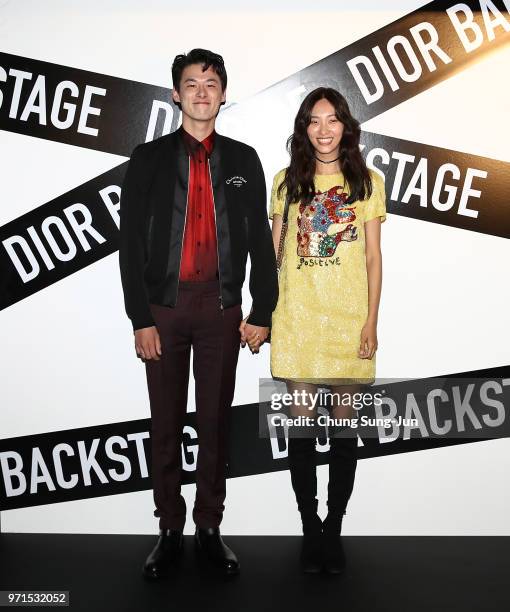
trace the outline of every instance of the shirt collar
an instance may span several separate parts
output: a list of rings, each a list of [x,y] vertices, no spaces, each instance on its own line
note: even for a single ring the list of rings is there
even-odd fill
[[[193,157],[201,145],[205,148],[207,155],[211,154],[214,145],[215,133],[214,129],[203,141],[199,141],[182,127],[182,124],[180,130],[184,144],[189,155]]]

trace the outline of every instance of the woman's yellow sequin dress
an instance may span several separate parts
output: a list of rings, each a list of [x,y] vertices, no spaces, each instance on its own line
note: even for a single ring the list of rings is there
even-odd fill
[[[288,218],[289,224],[284,246],[282,265],[279,275],[279,300],[272,317],[271,340],[271,372],[273,377],[322,384],[374,383],[376,355],[371,360],[358,358],[361,330],[366,321],[368,310],[368,285],[366,265],[364,223],[379,216],[383,222],[386,217],[385,193],[384,182],[380,175],[370,169],[374,191],[369,199],[346,205],[348,190],[342,173],[314,176],[316,195],[308,206],[297,203],[290,204]],[[285,190],[279,198],[276,191],[286,174],[284,169],[274,177],[269,216],[271,220],[275,214],[283,215],[285,200]]]

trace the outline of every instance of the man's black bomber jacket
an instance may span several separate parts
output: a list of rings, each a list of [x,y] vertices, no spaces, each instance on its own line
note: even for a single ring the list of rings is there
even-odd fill
[[[154,325],[149,303],[174,307],[176,303],[186,210],[189,169],[189,159],[179,131],[136,146],[129,162],[122,188],[120,208],[120,230],[119,263],[126,311],[134,330]],[[220,303],[223,308],[240,304],[247,257],[249,252],[251,264],[249,287],[252,298],[252,311],[247,322],[255,325],[269,326],[278,297],[278,286],[275,254],[266,209],[266,188],[262,166],[254,148],[216,133],[214,147],[209,160],[216,218],[219,276],[221,290]]]

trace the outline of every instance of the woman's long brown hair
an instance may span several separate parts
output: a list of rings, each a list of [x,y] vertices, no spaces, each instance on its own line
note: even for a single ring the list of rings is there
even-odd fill
[[[278,188],[278,194],[280,198],[285,187],[290,202],[296,202],[301,201],[306,204],[310,202],[315,192],[314,179],[316,168],[315,151],[307,133],[307,129],[310,123],[312,110],[315,104],[322,99],[328,100],[334,108],[337,119],[345,126],[340,144],[340,167],[349,188],[350,193],[347,203],[351,203],[369,198],[372,192],[372,183],[368,169],[359,149],[360,133],[360,124],[352,115],[345,98],[335,89],[324,87],[320,87],[309,93],[302,102],[295,119],[294,126],[294,131],[287,141],[287,149],[290,155],[290,164],[286,171],[284,180]]]

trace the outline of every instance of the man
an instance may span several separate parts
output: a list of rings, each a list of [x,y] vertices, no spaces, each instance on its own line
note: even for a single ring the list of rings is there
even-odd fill
[[[182,126],[176,132],[137,146],[132,153],[122,188],[119,261],[126,311],[133,325],[136,352],[145,362],[151,413],[152,476],[156,509],[160,530],[157,544],[145,562],[143,574],[156,579],[177,565],[182,552],[186,507],[181,492],[181,440],[186,409],[191,347],[193,354],[199,448],[196,471],[197,492],[193,511],[196,546],[207,559],[228,574],[239,573],[239,561],[222,540],[219,529],[224,508],[229,412],[233,397],[240,341],[247,342],[255,353],[267,337],[271,318],[278,296],[275,255],[266,210],[266,186],[260,161],[253,147],[215,133],[215,121],[221,105],[225,102],[227,77],[222,57],[207,50],[195,49],[186,55],[177,55],[172,66],[173,100],[182,110]],[[241,295],[248,252],[251,263],[249,287],[252,297],[252,311],[242,326]]]

